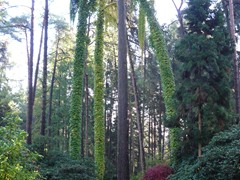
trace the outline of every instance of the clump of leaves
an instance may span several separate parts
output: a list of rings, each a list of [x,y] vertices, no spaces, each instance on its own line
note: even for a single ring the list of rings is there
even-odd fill
[[[144,175],[143,180],[166,180],[168,176],[172,174],[173,173],[173,169],[170,167],[166,165],[159,165],[152,167],[148,169]]]
[[[212,179],[220,179],[218,180],[230,179],[235,180],[240,179],[240,125],[235,125],[228,130],[221,132],[214,136],[208,145],[204,149],[202,157],[192,162],[183,162],[177,170],[176,174],[174,174],[169,178],[174,180],[203,179],[209,180]]]
[[[31,151],[27,148],[25,143],[26,135],[25,131],[21,130],[19,124],[22,120],[15,114],[7,114],[3,121],[4,126],[0,126],[0,179],[8,180],[12,180],[12,179],[16,180],[27,179],[32,180],[37,178],[39,174],[37,170],[37,167],[35,163],[39,157],[37,153]]]

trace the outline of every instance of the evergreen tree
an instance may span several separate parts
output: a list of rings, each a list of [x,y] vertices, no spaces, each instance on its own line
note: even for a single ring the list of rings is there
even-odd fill
[[[178,62],[181,79],[177,86],[176,96],[178,101],[178,122],[182,129],[181,140],[182,145],[181,147],[179,156],[183,157],[195,155],[198,149],[198,156],[201,156],[202,146],[207,144],[215,133],[225,128],[229,124],[227,120],[229,119],[230,105],[230,63],[229,59],[231,56],[230,40],[226,29],[224,25],[224,17],[219,7],[211,8],[212,0],[192,0],[188,2],[189,7],[185,11],[188,24],[188,32],[176,47],[176,57]]]

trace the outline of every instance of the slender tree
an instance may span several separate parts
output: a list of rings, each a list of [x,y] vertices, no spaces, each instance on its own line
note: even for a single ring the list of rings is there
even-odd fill
[[[150,32],[152,45],[156,53],[156,56],[159,63],[161,80],[162,86],[164,103],[166,107],[166,113],[167,119],[166,117],[165,124],[169,127],[173,127],[178,123],[173,119],[176,115],[176,111],[174,106],[173,97],[173,96],[175,92],[175,85],[174,78],[171,66],[170,58],[169,58],[165,43],[165,41],[163,35],[162,30],[154,14],[154,9],[148,1],[144,0],[138,0],[144,11],[146,15],[150,28]],[[173,155],[172,157],[172,161],[175,161],[176,156],[175,155],[175,150],[177,149],[178,145],[177,135],[179,130],[177,129],[179,128],[173,128],[171,129],[170,130],[170,136],[171,150]]]
[[[104,35],[104,14],[105,0],[100,0],[99,2],[98,13],[96,35],[96,39],[94,57],[94,112],[94,154],[96,169],[97,180],[101,180],[104,178],[105,164],[105,159],[104,155],[105,151],[105,129],[104,108],[104,101],[103,103],[104,95],[104,82],[103,55],[103,51],[104,45],[103,47]]]
[[[42,29],[41,30],[41,34],[39,48],[37,60],[35,71],[35,75],[33,87],[33,107],[34,105],[36,93],[37,83],[38,78],[39,66],[41,55],[42,45],[44,32],[45,20],[45,16],[43,19]]]
[[[46,130],[46,116],[47,98],[47,70],[48,52],[48,17],[49,11],[48,4],[48,0],[45,0],[45,13],[44,18],[45,16],[44,37],[44,49],[43,66],[43,72],[42,89],[42,108],[41,121],[41,125],[40,134],[43,136],[45,136]]]
[[[28,102],[27,115],[26,130],[28,135],[27,138],[27,144],[32,144],[32,128],[33,110],[33,89],[32,85],[33,71],[33,63],[34,45],[34,14],[35,2],[36,1],[32,0],[31,15],[31,21],[30,38],[30,54],[28,60]]]
[[[51,82],[50,90],[49,99],[49,104],[48,119],[48,135],[50,138],[51,134],[51,132],[52,126],[51,128],[52,122],[52,111],[53,97],[53,93],[55,78],[57,65],[59,50],[59,44],[60,38],[58,34],[57,37],[58,35],[57,40],[57,41],[55,53],[54,64],[52,75]]]
[[[126,21],[125,23],[126,18],[125,1],[123,0],[118,0],[118,143],[117,166],[117,176],[119,180],[128,180],[129,178],[129,168],[128,145],[128,139],[129,123],[127,118],[128,110],[128,94],[127,90],[128,86],[127,71],[127,46],[126,39],[127,41],[126,25]]]
[[[236,44],[235,29],[234,11],[233,0],[229,0],[229,25],[231,38],[233,42],[233,56],[232,54],[233,60],[234,78],[233,77],[234,81],[235,99],[236,112],[238,116],[239,116],[240,110],[240,95],[239,75],[239,69],[238,64],[239,64],[237,56]],[[240,118],[238,117],[238,123]]]
[[[145,158],[144,153],[143,136],[143,130],[141,118],[140,106],[139,99],[139,95],[137,87],[137,81],[132,58],[131,48],[129,42],[130,41],[127,41],[128,47],[128,55],[130,64],[131,72],[131,77],[133,89],[134,99],[135,106],[136,110],[137,121],[137,125],[139,136],[138,134],[139,148],[139,153],[140,161],[141,171],[144,172],[145,170]]]
[[[73,79],[71,108],[70,111],[71,118],[70,119],[70,155],[74,158],[79,158],[79,157],[81,150],[81,144],[80,146],[81,138],[81,124],[82,120],[81,116],[82,102],[83,87],[82,89],[83,84],[84,70],[84,64],[86,52],[86,45],[87,39],[86,35],[87,25],[88,11],[87,0],[82,0],[76,1],[72,0],[71,3],[72,10],[75,11],[70,14],[73,21],[73,19],[75,15],[77,6],[79,8],[78,19],[77,35],[75,55],[74,59],[73,72]]]

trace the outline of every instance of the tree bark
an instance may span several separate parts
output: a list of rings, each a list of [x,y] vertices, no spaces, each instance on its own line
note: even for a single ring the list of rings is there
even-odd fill
[[[36,91],[37,84],[37,80],[39,69],[39,65],[40,61],[41,53],[43,38],[44,29],[45,23],[45,16],[43,22],[42,27],[40,41],[38,56],[37,61],[35,72],[35,75],[33,89],[33,106],[34,106]]]
[[[48,49],[48,0],[45,0],[45,19],[44,36],[44,49],[43,66],[43,74],[42,91],[42,110],[41,121],[41,125],[40,134],[43,136],[45,136],[46,124],[46,107],[47,101],[46,97],[47,93],[47,67]]]
[[[200,109],[202,108],[199,108],[198,121],[198,127],[199,133],[198,148],[198,157],[201,157],[202,155],[202,139],[201,141],[202,137],[202,121]]]
[[[128,110],[128,90],[127,67],[127,46],[126,39],[127,41],[126,24],[126,13],[124,0],[118,0],[118,139],[117,170],[117,174],[118,180],[129,180],[129,164],[128,149],[129,123],[127,118]]]
[[[49,101],[49,105],[48,120],[48,135],[50,138],[51,134],[51,132],[52,126],[51,128],[52,120],[52,105],[53,93],[55,78],[57,64],[58,58],[58,51],[60,38],[58,37],[57,41],[55,54],[54,65],[52,76],[50,90]]]
[[[33,89],[32,85],[33,71],[33,63],[34,45],[34,10],[35,2],[36,1],[32,0],[31,15],[31,22],[30,39],[30,49],[28,61],[28,100],[27,117],[26,127],[27,135],[27,141],[26,139],[27,144],[32,144],[32,128],[33,110]]]
[[[143,133],[141,120],[141,116],[139,100],[139,96],[137,87],[136,78],[133,61],[132,58],[131,48],[128,40],[127,39],[128,49],[128,55],[130,64],[131,72],[132,85],[133,89],[134,97],[134,101],[136,110],[137,122],[138,133],[139,149],[140,161],[141,171],[145,172],[145,162],[143,140]]]
[[[232,58],[233,56],[234,72],[234,82],[235,96],[236,112],[239,116],[240,110],[240,104],[239,81],[239,73],[238,62],[237,55],[236,44],[235,29],[234,12],[233,4],[233,0],[229,0],[229,17],[230,33],[233,43],[234,52],[233,53]],[[239,121],[239,117],[237,119],[238,123]]]

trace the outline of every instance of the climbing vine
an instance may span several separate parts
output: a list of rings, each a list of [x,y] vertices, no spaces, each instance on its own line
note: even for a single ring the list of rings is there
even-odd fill
[[[105,132],[104,109],[104,101],[103,103],[104,95],[104,76],[103,71],[104,73],[103,66],[103,43],[104,39],[103,35],[104,31],[104,14],[105,0],[100,0],[99,3],[98,11],[98,15],[96,23],[97,28],[96,33],[96,39],[94,57],[94,144],[95,142],[94,148],[94,152],[96,171],[96,176],[98,180],[102,180],[104,178],[105,164],[104,151],[105,153]]]
[[[149,2],[145,0],[138,0],[146,15],[150,28],[151,43],[156,53],[156,57],[157,57],[159,63],[161,80],[163,92],[163,97],[166,109],[166,113],[167,117],[165,124],[166,126],[170,127],[174,125],[173,122],[174,116],[175,118],[176,113],[173,100],[173,96],[175,92],[175,85],[173,73],[172,71],[170,59],[167,52],[164,37],[162,31],[158,22],[154,14],[154,10]],[[172,162],[174,162],[176,157],[175,154],[175,150],[177,149],[178,145],[178,137],[177,139],[178,130],[177,128],[173,128],[171,129],[170,130],[170,140],[171,146]]]
[[[87,4],[87,0],[79,0],[79,8],[78,21],[77,36],[75,54],[74,62],[73,77],[72,98],[71,104],[70,115],[71,115],[70,122],[70,155],[74,158],[79,158],[80,151],[81,146],[80,141],[81,137],[81,124],[82,118],[81,119],[82,100],[83,86],[84,64],[85,59],[86,43],[87,39],[86,35],[87,23],[88,11]]]
[[[165,43],[162,31],[156,18],[155,17],[153,8],[149,5],[151,4],[145,0],[139,0],[140,3],[147,17],[148,22],[150,27],[150,31],[151,35],[152,45],[156,53],[160,68],[160,73],[162,81],[163,95],[164,100],[166,108],[167,119],[169,120],[173,118],[175,115],[175,110],[173,100],[173,95],[175,91],[175,84],[172,70],[171,65],[170,59],[167,52]]]
[[[145,36],[145,14],[143,9],[140,5],[139,13],[138,26],[138,36],[140,47],[143,53],[144,50]]]

